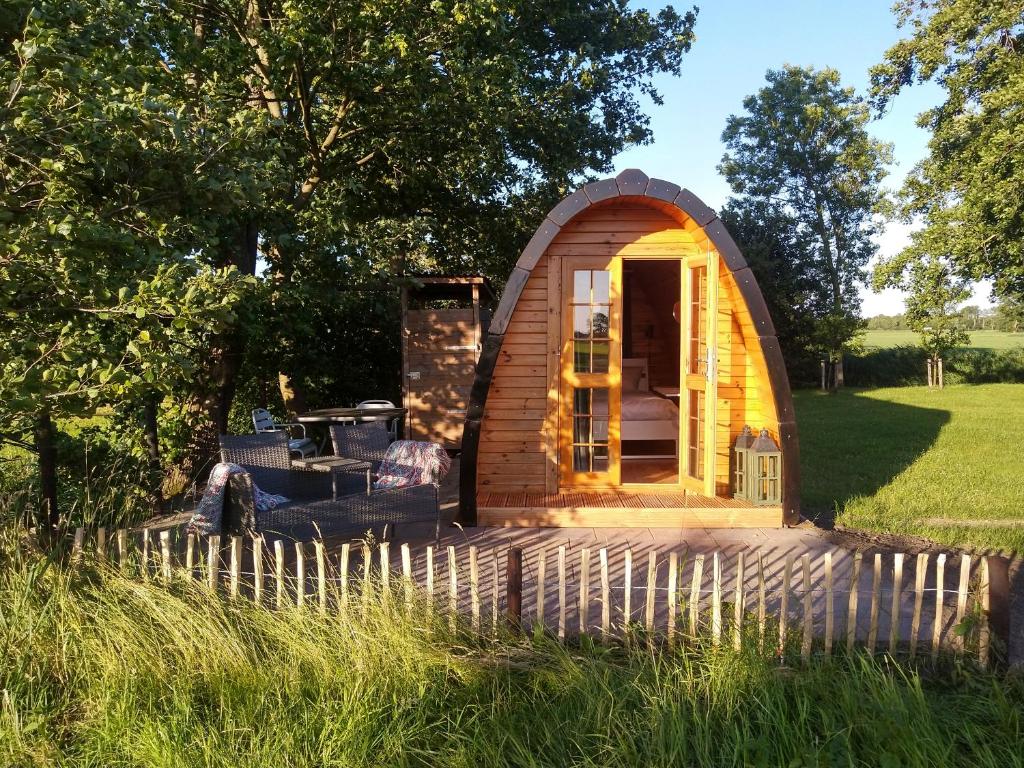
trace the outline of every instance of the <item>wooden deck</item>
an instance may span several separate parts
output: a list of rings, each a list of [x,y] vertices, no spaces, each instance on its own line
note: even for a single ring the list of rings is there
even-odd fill
[[[513,527],[584,527],[607,528],[611,527],[726,528],[765,528],[780,527],[783,522],[781,507],[753,507],[745,502],[725,497],[707,497],[692,493],[677,491],[580,490],[548,494],[522,492],[514,493],[481,493],[478,497],[478,524],[488,526]]]

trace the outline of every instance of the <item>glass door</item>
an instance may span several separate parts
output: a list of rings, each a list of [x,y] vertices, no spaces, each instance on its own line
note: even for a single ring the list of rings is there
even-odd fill
[[[686,478],[686,486],[706,496],[715,496],[715,445],[717,356],[718,254],[712,251],[702,263],[689,263],[684,273],[681,303],[685,310],[685,334],[683,348],[683,388],[680,406],[684,416],[681,426],[681,443],[685,448],[683,462]]]
[[[620,260],[616,258],[564,257],[562,261],[562,340],[559,445],[560,485],[614,487],[620,484],[620,419],[621,369],[620,328],[621,321]]]

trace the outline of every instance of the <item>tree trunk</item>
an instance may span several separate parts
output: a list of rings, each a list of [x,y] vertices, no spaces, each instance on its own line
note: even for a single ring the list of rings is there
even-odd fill
[[[44,405],[38,416],[35,431],[35,442],[38,455],[38,463],[40,482],[40,499],[37,523],[40,530],[54,531],[59,523],[56,447],[56,434],[48,407]]]
[[[834,363],[835,376],[834,379],[834,386],[837,390],[841,388],[845,385],[845,381],[843,363],[843,356],[842,352],[839,352]]]
[[[305,394],[301,386],[291,377],[287,374],[283,373],[279,373],[278,383],[280,392],[287,414],[292,418],[307,411]]]

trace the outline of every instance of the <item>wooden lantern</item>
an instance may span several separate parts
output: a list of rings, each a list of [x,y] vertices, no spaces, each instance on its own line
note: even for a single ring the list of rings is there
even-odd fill
[[[781,449],[771,437],[767,429],[762,429],[748,450],[748,499],[756,506],[780,505],[782,497],[782,479],[781,475],[782,459]]]
[[[744,425],[734,445],[734,498],[741,499],[748,499],[748,485],[747,480],[750,471],[749,462],[749,450],[754,441],[752,431],[749,425]]]

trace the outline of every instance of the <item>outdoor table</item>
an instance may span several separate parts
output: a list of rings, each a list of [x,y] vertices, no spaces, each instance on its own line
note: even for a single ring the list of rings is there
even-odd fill
[[[370,462],[354,459],[330,455],[324,456],[294,459],[291,460],[292,466],[300,468],[331,473],[332,481],[332,492],[336,499],[338,495],[337,477],[339,473],[357,472],[365,472],[367,494],[371,491],[371,466]]]
[[[388,408],[377,408],[338,407],[313,410],[295,417],[297,421],[304,424],[339,424],[354,423],[362,419],[371,417],[388,421],[404,417],[408,410],[400,407]],[[321,440],[320,447],[321,453],[326,446],[326,440]]]

